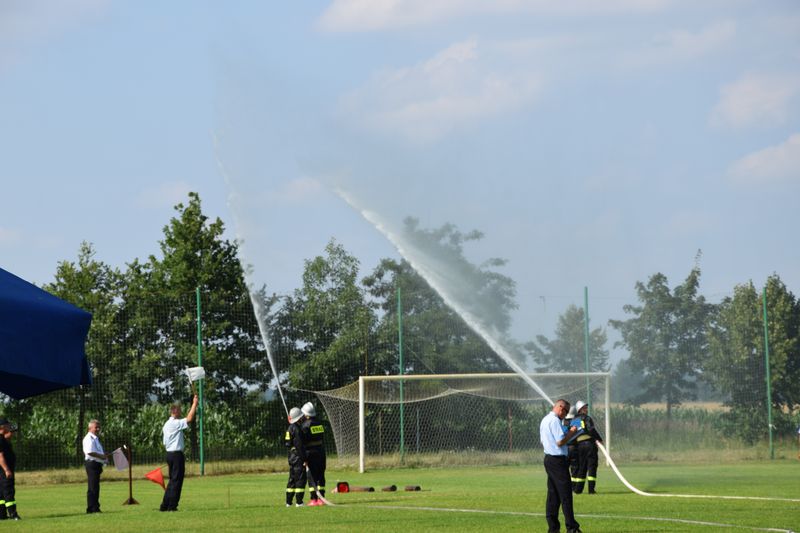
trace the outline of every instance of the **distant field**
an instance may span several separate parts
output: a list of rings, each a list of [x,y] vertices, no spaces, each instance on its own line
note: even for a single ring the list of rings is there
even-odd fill
[[[48,480],[45,472],[36,474],[38,484],[21,484],[16,497],[23,522],[3,524],[7,530],[34,531],[85,531],[91,529],[113,531],[215,531],[296,530],[309,527],[323,531],[545,531],[543,512],[546,489],[543,469],[538,463],[525,466],[431,468],[383,470],[360,475],[352,471],[329,471],[328,484],[331,488],[337,479],[372,486],[421,484],[423,492],[328,494],[338,506],[323,508],[284,508],[285,474],[241,474],[187,478],[179,513],[158,513],[162,488],[146,480],[134,480],[134,496],[141,505],[122,506],[128,492],[128,482],[106,482],[101,486],[102,515],[85,516],[85,485],[81,483],[41,484]],[[665,498],[650,498],[634,495],[622,486],[607,467],[600,470],[599,494],[576,496],[576,509],[584,532],[732,531],[786,531],[800,528],[800,502]],[[800,499],[800,461],[781,460],[706,466],[688,466],[680,464],[638,464],[623,468],[625,476],[640,489],[660,493],[717,494]],[[81,472],[76,469],[70,477],[81,481]]]
[[[720,402],[693,402],[689,401],[687,402],[683,402],[679,407],[675,407],[675,409],[699,409],[713,412],[730,411],[729,407],[725,406]],[[666,411],[666,403],[645,403],[638,406],[643,409],[652,410],[659,410]],[[625,404],[612,404],[612,407],[621,407]]]

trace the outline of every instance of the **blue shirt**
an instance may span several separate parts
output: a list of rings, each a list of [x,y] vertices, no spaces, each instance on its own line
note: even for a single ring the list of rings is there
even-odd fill
[[[557,456],[568,456],[568,451],[566,444],[559,446],[556,443],[564,438],[565,431],[560,418],[552,411],[543,418],[540,424],[540,438],[545,454]]]
[[[189,428],[186,418],[178,419],[170,417],[163,427],[163,442],[167,452],[180,451],[184,451],[184,438],[183,431]]]

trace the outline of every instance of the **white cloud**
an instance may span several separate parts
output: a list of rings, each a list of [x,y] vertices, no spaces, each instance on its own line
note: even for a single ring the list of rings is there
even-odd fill
[[[579,16],[585,17],[606,13],[648,12],[661,9],[672,2],[672,0],[607,0],[600,2],[593,0],[574,0],[567,2],[547,0],[376,0],[334,0],[318,20],[318,26],[325,31],[375,31],[427,25],[468,16],[501,14],[514,15],[521,14],[542,15]]]
[[[787,119],[792,102],[800,93],[800,76],[796,74],[755,74],[751,73],[743,76],[738,80],[721,88],[719,101],[713,110],[710,119],[712,124],[719,127],[731,126],[739,128],[761,125],[783,124]]]
[[[668,63],[683,62],[697,59],[719,50],[732,41],[736,35],[737,30],[735,21],[725,20],[713,23],[696,32],[684,30],[675,30],[657,35],[648,43],[644,45],[639,49],[623,54],[621,61],[622,66],[628,68],[637,68],[661,65]]]
[[[800,132],[791,136],[783,143],[754,152],[736,161],[729,170],[729,176],[736,182],[747,184],[755,184],[789,182],[800,183]]]
[[[2,0],[0,4],[0,70],[23,59],[31,47],[47,41],[85,20],[105,12],[111,0],[71,0],[67,2],[53,2],[49,0]]]
[[[369,129],[400,135],[412,141],[427,142],[437,140],[460,127],[467,127],[482,119],[513,110],[531,101],[538,93],[542,81],[527,69],[521,68],[507,72],[495,72],[491,59],[482,57],[476,39],[471,39],[450,46],[426,61],[411,67],[384,70],[375,75],[365,86],[344,96],[341,107],[344,113]]]
[[[145,208],[170,208],[180,203],[188,203],[188,193],[193,190],[186,182],[182,181],[164,183],[142,190],[137,197],[137,206]]]

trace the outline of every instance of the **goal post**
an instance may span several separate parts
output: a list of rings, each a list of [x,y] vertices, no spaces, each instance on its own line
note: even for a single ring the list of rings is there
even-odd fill
[[[400,404],[404,403],[422,405],[426,402],[449,397],[456,398],[455,403],[466,404],[465,399],[479,398],[488,401],[504,401],[522,405],[538,404],[542,406],[548,402],[526,385],[518,373],[470,373],[466,374],[416,374],[360,376],[357,383],[357,398],[352,398],[351,386],[344,387],[335,391],[317,391],[324,404],[332,399],[357,401],[358,435],[358,458],[359,472],[366,472],[368,404]],[[571,399],[595,396],[598,391],[603,398],[602,411],[593,405],[592,416],[604,426],[604,442],[609,449],[611,441],[610,408],[610,372],[577,372],[573,373],[532,373],[528,375],[556,398],[564,397]],[[344,433],[352,430],[340,414],[335,424],[331,419],[334,432],[338,433],[337,444],[346,440]],[[420,392],[415,395],[406,388],[405,403],[395,392],[394,383],[408,385],[417,384]],[[511,407],[509,407],[509,448],[512,437],[511,428]],[[594,394],[587,395],[587,380],[595,390]],[[469,406],[465,406],[464,416],[469,416]],[[417,409],[417,427],[420,423],[419,409]],[[417,429],[417,443],[421,432]]]

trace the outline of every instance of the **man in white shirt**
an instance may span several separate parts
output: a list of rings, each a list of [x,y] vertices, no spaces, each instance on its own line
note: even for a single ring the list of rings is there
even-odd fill
[[[177,511],[180,498],[185,471],[185,460],[184,451],[185,443],[183,431],[187,429],[194,418],[198,403],[198,396],[194,395],[191,407],[185,418],[181,418],[181,407],[179,403],[170,407],[171,416],[163,426],[163,442],[167,453],[166,457],[169,470],[169,481],[159,511]]]
[[[565,432],[562,421],[569,411],[570,405],[566,400],[560,399],[555,402],[551,412],[544,417],[540,424],[540,439],[545,452],[544,465],[547,475],[547,485],[548,491],[546,503],[546,516],[549,533],[558,533],[560,529],[560,523],[558,518],[559,506],[563,512],[568,533],[581,533],[580,527],[574,516],[572,501],[572,486],[569,468],[567,443],[577,430],[576,426],[572,426]]]
[[[100,425],[99,421],[92,419],[88,425],[88,431],[82,442],[83,451],[85,456],[85,467],[87,474],[88,485],[87,494],[87,514],[96,513],[100,512],[99,496],[100,490],[100,476],[110,454],[106,454],[99,439]]]

